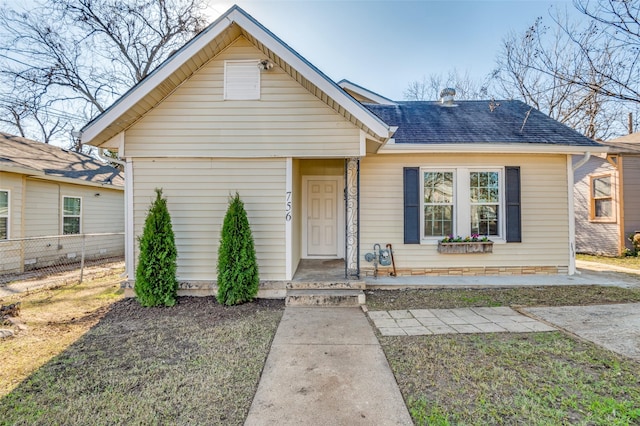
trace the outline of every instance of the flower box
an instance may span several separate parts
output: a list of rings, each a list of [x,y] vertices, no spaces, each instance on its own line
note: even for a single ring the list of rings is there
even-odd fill
[[[492,253],[493,249],[493,241],[464,242],[443,242],[439,241],[438,244],[438,252],[445,254],[463,254],[486,253]]]

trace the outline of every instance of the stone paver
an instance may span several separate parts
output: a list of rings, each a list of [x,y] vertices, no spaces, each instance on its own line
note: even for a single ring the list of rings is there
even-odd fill
[[[372,311],[367,314],[383,336],[416,335],[471,333],[510,332],[536,332],[553,331],[557,329],[542,322],[519,313],[508,307],[483,307],[479,308],[429,309],[378,311]]]

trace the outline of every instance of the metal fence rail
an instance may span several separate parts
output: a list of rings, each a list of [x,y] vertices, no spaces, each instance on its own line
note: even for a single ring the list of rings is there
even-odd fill
[[[41,237],[19,238],[0,241],[0,284],[22,279],[61,273],[78,269],[79,279],[82,283],[85,265],[93,265],[110,262],[121,261],[124,257],[124,233],[95,233],[91,234],[59,235]]]

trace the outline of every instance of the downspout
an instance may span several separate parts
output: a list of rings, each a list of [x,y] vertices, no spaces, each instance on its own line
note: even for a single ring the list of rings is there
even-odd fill
[[[573,165],[572,170],[574,172],[588,162],[592,153],[588,151],[584,153],[584,157],[577,163]]]
[[[574,275],[576,272],[576,262],[575,239],[575,219],[574,196],[574,179],[576,170],[586,164],[589,160],[591,156],[591,152],[587,151],[582,158],[577,163],[572,165],[572,155],[567,155],[567,164],[572,166],[567,168],[568,195],[569,237],[569,245],[570,253],[568,275]]]

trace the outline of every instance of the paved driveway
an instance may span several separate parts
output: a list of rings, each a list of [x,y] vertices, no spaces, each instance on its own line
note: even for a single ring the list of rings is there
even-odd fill
[[[583,306],[548,307],[542,308],[527,308],[522,310],[537,317],[608,349],[636,360],[640,361],[640,303],[633,303],[629,304],[622,304]]]

